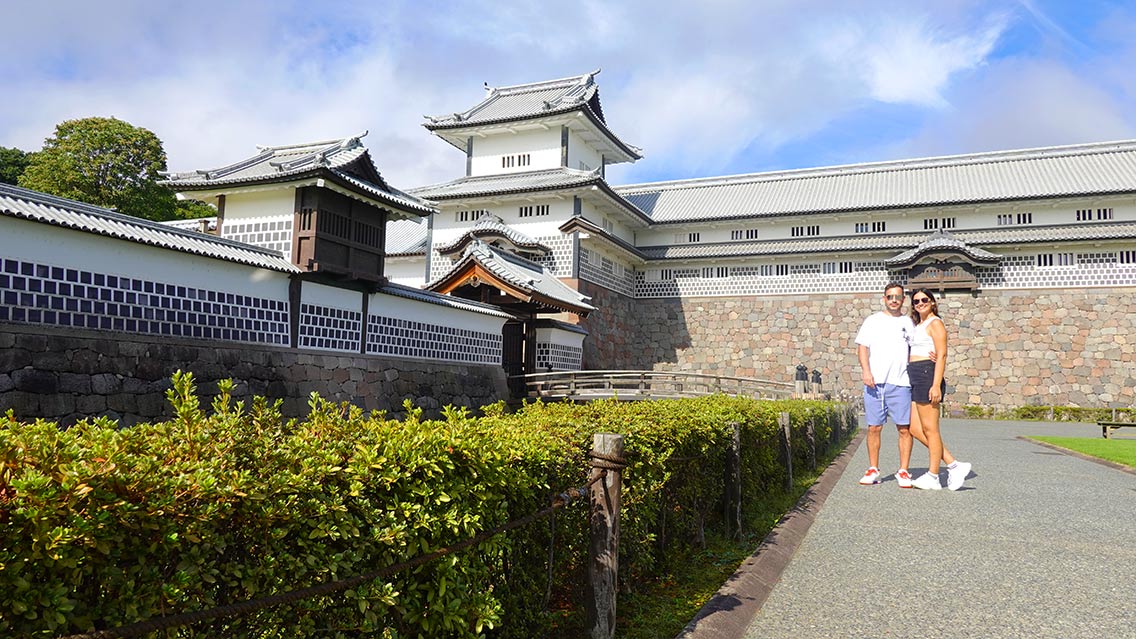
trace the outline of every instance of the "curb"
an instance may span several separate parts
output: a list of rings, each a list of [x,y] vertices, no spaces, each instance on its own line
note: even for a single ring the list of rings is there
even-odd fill
[[[808,490],[754,551],[678,635],[674,639],[743,639],[752,621],[780,579],[782,573],[792,559],[820,510],[864,438],[866,430],[861,429]]]

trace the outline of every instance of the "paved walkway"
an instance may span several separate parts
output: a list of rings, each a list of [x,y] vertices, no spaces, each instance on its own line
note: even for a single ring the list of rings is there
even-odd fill
[[[894,428],[885,431],[883,457],[886,483],[866,488],[856,483],[867,464],[866,450],[859,444],[864,432],[828,469],[807,496],[730,579],[680,635],[681,639],[733,639],[839,637],[1136,637],[1136,473],[1118,470],[1018,439],[1027,434],[1100,437],[1096,425],[953,420],[943,423],[948,443],[960,457],[976,464],[964,490],[931,492],[898,489],[891,476],[896,458]],[[925,454],[914,458],[913,473],[923,472]]]
[[[949,448],[976,469],[959,492],[900,490],[892,477],[897,459],[895,428],[885,427],[881,465],[886,479],[882,485],[863,487],[856,483],[868,464],[865,445],[859,446],[767,600],[745,630],[744,638],[852,638],[856,637],[1039,638],[1136,637],[1136,476],[1018,439],[1019,434],[1101,436],[1096,425],[946,420],[942,429]],[[926,469],[926,450],[916,442],[911,473],[916,477]]]

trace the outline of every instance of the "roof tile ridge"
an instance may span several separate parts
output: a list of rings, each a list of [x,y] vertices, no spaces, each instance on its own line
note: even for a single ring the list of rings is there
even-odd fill
[[[613,188],[621,193],[638,193],[665,189],[670,190],[762,182],[784,181],[838,175],[851,175],[888,172],[927,168],[984,164],[1084,155],[1089,151],[1099,154],[1136,150],[1136,140],[1119,140],[1114,141],[1045,147],[904,159],[828,166],[787,169],[709,177],[680,179],[622,185]]]
[[[591,83],[594,76],[600,73],[601,69],[597,69],[589,73],[582,74],[551,80],[496,87],[491,87],[490,90],[500,95],[513,95],[528,92],[560,87],[570,88],[582,84],[587,84]]]

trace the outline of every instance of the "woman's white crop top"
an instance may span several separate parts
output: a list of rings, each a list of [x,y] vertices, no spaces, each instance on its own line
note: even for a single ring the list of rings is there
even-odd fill
[[[934,343],[932,337],[927,333],[927,328],[930,323],[936,321],[942,321],[937,315],[926,321],[916,325],[909,343],[910,349],[910,356],[927,358],[934,349]]]

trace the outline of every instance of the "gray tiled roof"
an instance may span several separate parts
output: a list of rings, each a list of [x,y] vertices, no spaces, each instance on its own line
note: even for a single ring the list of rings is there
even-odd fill
[[[976,263],[992,265],[997,263],[1001,260],[1000,256],[980,248],[971,246],[949,233],[940,229],[934,232],[915,248],[904,252],[885,261],[887,265],[906,265],[914,263],[921,256],[946,250],[961,253],[967,256]]]
[[[386,226],[386,254],[390,256],[415,255],[426,255],[428,234],[429,230],[425,219],[406,219],[404,220],[390,220]]]
[[[506,123],[559,115],[579,111],[586,115],[589,121],[630,161],[642,158],[642,150],[619,139],[607,126],[594,77],[600,72],[597,70],[587,74],[556,80],[502,87],[486,87],[488,92],[482,101],[466,111],[438,116],[425,116],[428,122],[423,125],[429,130],[440,134],[444,131],[468,127]]]
[[[497,250],[482,242],[476,240],[466,248],[464,257],[451,269],[450,273],[465,268],[472,260],[505,282],[529,294],[535,294],[562,304],[562,310],[576,311],[581,309],[586,313],[596,309],[588,303],[590,298],[569,287],[540,265],[508,252]],[[425,287],[432,288],[446,278],[448,274]]]
[[[513,318],[510,314],[495,306],[474,301],[437,293],[430,291],[388,282],[379,288],[378,292],[441,306],[504,318]]]
[[[495,236],[506,238],[517,247],[534,251],[538,251],[545,254],[550,253],[551,249],[525,234],[504,223],[500,217],[490,214],[483,214],[468,231],[448,244],[437,247],[438,252],[444,255],[454,251],[475,239],[482,239]]]
[[[904,251],[914,249],[934,235],[921,233],[843,236],[839,237],[696,244],[640,247],[639,251],[649,260],[713,258],[816,253],[885,251],[893,250]],[[963,242],[973,250],[981,250],[979,246],[991,246],[1038,243],[1136,239],[1136,223],[1111,223],[1079,226],[1020,227],[1016,228],[954,231],[955,241]]]
[[[127,241],[288,273],[299,272],[298,268],[285,259],[277,252],[199,232],[179,229],[169,225],[128,216],[87,204],[5,184],[0,184],[0,215],[24,219]]]
[[[485,98],[467,111],[440,116],[426,116],[429,121],[426,127],[431,129],[449,126],[464,126],[507,121],[568,111],[583,108],[597,95],[598,87],[594,79],[599,70],[591,73],[557,80],[510,86],[489,88]],[[603,121],[602,109],[595,114]]]
[[[341,139],[285,146],[259,147],[257,155],[233,164],[213,169],[176,173],[168,173],[163,183],[176,190],[187,191],[213,189],[222,186],[279,182],[303,178],[318,174],[326,174],[386,203],[423,215],[429,214],[435,210],[430,204],[392,187],[383,179],[374,165],[369,153],[360,140],[361,135]],[[366,177],[358,175],[359,170],[365,173]]]
[[[735,218],[850,211],[1136,192],[1136,141],[1114,142],[841,166],[620,186],[614,189],[645,212],[657,224]]]
[[[598,171],[585,171],[559,167],[551,169],[482,176],[466,177],[443,183],[410,189],[410,193],[418,197],[433,200],[442,200],[469,197],[580,187],[596,184],[603,181]]]

